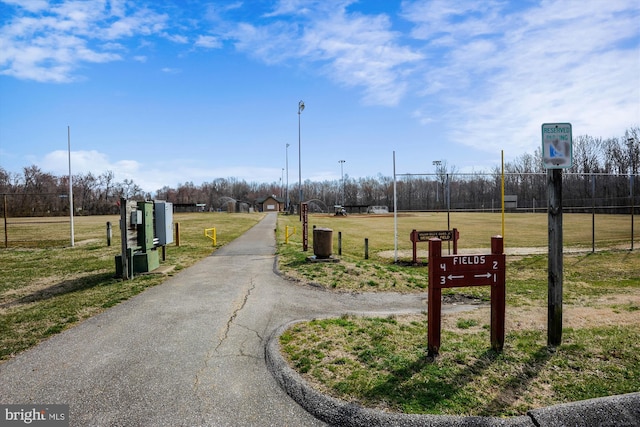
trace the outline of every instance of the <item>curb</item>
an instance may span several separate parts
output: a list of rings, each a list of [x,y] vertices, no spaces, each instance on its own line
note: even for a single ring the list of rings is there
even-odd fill
[[[268,339],[265,350],[265,359],[268,368],[282,389],[302,407],[317,418],[331,425],[354,427],[395,426],[464,427],[469,426],[491,427],[496,426],[527,427],[550,426],[596,426],[627,427],[640,426],[640,392],[557,405],[530,411],[526,415],[508,418],[469,416],[424,415],[391,413],[365,408],[357,404],[347,402],[324,395],[314,389],[295,371],[291,368],[281,355],[279,341],[280,335],[287,329],[303,320],[288,323],[278,328]]]

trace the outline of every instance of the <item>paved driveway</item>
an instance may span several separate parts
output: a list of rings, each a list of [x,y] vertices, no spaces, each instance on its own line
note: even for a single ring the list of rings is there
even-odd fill
[[[268,214],[262,221],[238,239],[158,286],[149,289],[137,296],[54,337],[0,366],[0,404],[69,404],[71,425],[136,426],[252,426],[310,426],[323,425],[284,393],[268,371],[265,362],[265,341],[278,327],[292,320],[355,313],[419,312],[426,309],[426,293],[417,295],[336,293],[288,282],[274,273],[276,214]]]

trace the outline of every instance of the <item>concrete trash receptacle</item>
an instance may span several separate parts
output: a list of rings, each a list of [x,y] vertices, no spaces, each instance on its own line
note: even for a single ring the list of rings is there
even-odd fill
[[[313,233],[313,247],[314,255],[318,258],[330,258],[332,254],[332,236],[333,230],[328,228],[314,228]]]

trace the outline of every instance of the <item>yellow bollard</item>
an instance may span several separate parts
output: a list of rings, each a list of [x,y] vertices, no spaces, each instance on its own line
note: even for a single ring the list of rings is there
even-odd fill
[[[216,228],[209,228],[204,230],[204,235],[212,240],[213,244],[213,246],[216,246],[217,244],[216,232]]]
[[[296,228],[294,227],[285,226],[285,244],[288,244],[289,242],[289,237],[296,233]],[[289,234],[289,229],[292,228],[294,232],[290,233]]]

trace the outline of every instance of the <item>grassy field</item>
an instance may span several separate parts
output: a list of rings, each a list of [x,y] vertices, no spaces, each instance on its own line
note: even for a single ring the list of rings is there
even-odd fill
[[[449,289],[442,292],[449,301],[477,302],[482,308],[444,317],[441,354],[434,364],[426,361],[426,315],[382,318],[341,317],[298,324],[283,335],[280,341],[291,364],[317,388],[329,394],[372,407],[411,413],[514,415],[538,406],[640,390],[640,251],[622,250],[629,245],[629,216],[597,216],[596,221],[597,253],[591,253],[591,215],[565,215],[565,246],[583,250],[565,255],[563,344],[554,350],[546,347],[546,314],[547,260],[543,250],[507,257],[507,333],[504,353],[496,354],[489,349],[489,309],[481,303],[488,301],[489,289],[485,287]],[[0,249],[0,361],[7,360],[19,352],[166,279],[165,275],[147,274],[126,282],[116,279],[114,257],[120,249],[117,217],[77,217],[75,225],[76,247],[69,247],[69,224],[30,219],[12,220],[36,247]],[[393,217],[311,215],[310,224],[334,229],[334,254],[339,230],[343,235],[343,253],[338,264],[312,264],[305,260],[313,251],[302,252],[298,216],[279,216],[278,229],[279,269],[290,277],[345,292],[380,291],[427,292],[427,267],[410,265],[411,253],[410,230],[447,229],[446,214],[402,215],[399,220],[399,263],[393,263]],[[219,246],[228,243],[261,219],[261,214],[196,213],[175,215],[174,220],[181,224],[181,247],[168,246],[166,262],[178,271],[209,255],[214,249],[202,230],[216,226]],[[460,250],[488,250],[490,237],[501,232],[500,214],[453,214],[451,226],[460,229]],[[505,238],[506,249],[547,247],[546,216],[541,214],[507,215]],[[283,243],[285,224],[298,228],[288,245]],[[106,246],[105,222],[114,224],[112,247]],[[369,239],[370,259],[364,260],[364,237]]]
[[[629,217],[600,216],[595,219],[603,238],[596,241],[597,253],[591,253],[591,217],[587,215],[564,215],[565,245],[582,250],[564,255],[563,343],[553,350],[546,345],[547,281],[547,255],[531,248],[547,246],[546,215],[520,214],[507,217],[506,248],[528,248],[531,255],[507,256],[507,304],[505,349],[500,355],[491,351],[489,340],[489,287],[445,289],[442,297],[451,301],[484,302],[480,309],[443,317],[441,355],[431,364],[426,359],[427,314],[384,318],[343,317],[299,323],[281,335],[282,348],[291,365],[316,388],[330,395],[370,407],[399,412],[491,416],[520,415],[533,408],[559,403],[631,392],[640,391],[640,252],[624,250]],[[279,228],[280,269],[286,274],[299,280],[346,292],[377,291],[425,292],[428,284],[427,267],[410,265],[411,247],[408,237],[411,229],[433,230],[446,229],[446,218],[438,213],[402,217],[399,222],[399,250],[402,262],[396,265],[387,253],[393,249],[393,219],[381,217],[349,217],[311,216],[310,224],[334,229],[334,255],[337,231],[343,231],[343,252],[339,263],[308,263],[305,258],[313,253],[311,242],[308,254],[301,251],[300,226],[297,217],[281,217]],[[456,214],[454,226],[460,229],[460,252],[484,247],[488,253],[490,235],[500,234],[500,216],[489,214]],[[287,245],[282,242],[284,225],[297,226],[297,233]],[[364,260],[363,239],[369,237],[370,259]]]
[[[75,217],[75,246],[70,248],[69,223],[44,222],[40,219],[11,219],[15,223],[20,223],[25,240],[38,247],[0,249],[0,360],[5,360],[42,340],[141,292],[147,287],[156,285],[166,280],[166,276],[159,274],[141,275],[130,281],[123,281],[115,277],[115,257],[120,251],[120,236],[117,216]],[[174,266],[174,273],[193,264],[213,252],[212,241],[204,236],[204,229],[215,227],[217,232],[217,245],[221,246],[233,240],[261,219],[263,214],[196,213],[184,214],[174,214],[174,221],[180,223],[181,246],[177,247],[173,244],[167,247],[167,260],[162,264]],[[106,221],[113,223],[112,247],[106,245]]]
[[[279,241],[284,241],[285,226],[296,227],[296,233],[290,239],[290,245],[280,245],[279,250],[282,256],[280,267],[294,278],[313,282],[329,288],[341,290],[414,292],[426,289],[428,284],[426,261],[428,243],[418,243],[419,267],[404,268],[412,259],[412,244],[409,239],[411,230],[447,230],[447,213],[399,214],[398,225],[398,264],[394,263],[394,220],[392,216],[360,215],[341,217],[330,215],[311,215],[309,221],[309,249],[306,253],[301,250],[302,244],[301,227],[298,216],[281,216],[279,220]],[[544,254],[548,249],[547,214],[507,214],[505,224],[505,253],[513,252],[521,254]],[[469,251],[490,253],[490,237],[501,234],[501,215],[488,213],[452,213],[450,226],[458,228],[460,235],[458,245],[460,254]],[[630,216],[601,215],[596,217],[596,251],[630,248]],[[589,252],[592,245],[592,215],[564,215],[564,245],[566,251]],[[313,264],[306,261],[307,257],[313,254],[312,239],[314,226],[333,229],[333,253],[343,261],[338,264]],[[463,291],[475,295],[489,294],[484,288],[467,289]],[[369,260],[364,260],[364,241],[367,237],[369,246]],[[342,233],[342,256],[338,256],[338,232]],[[507,269],[508,279],[517,278],[516,269]],[[624,271],[633,271],[624,262],[618,267]],[[443,253],[447,254],[447,242],[443,242]],[[636,248],[640,247],[640,240],[636,239]]]
[[[491,236],[502,235],[502,222],[500,213],[466,213],[452,212],[448,220],[446,211],[432,213],[399,213],[398,218],[398,250],[411,251],[409,236],[412,229],[423,230],[447,230],[449,225],[460,232],[459,248],[480,248],[489,247]],[[314,214],[309,216],[309,236],[314,225],[333,229],[335,242],[339,231],[343,233],[343,247],[346,253],[357,255],[363,254],[364,237],[369,239],[370,250],[373,254],[394,249],[393,236],[394,228],[392,215],[350,215],[346,217],[338,217],[326,214]],[[514,247],[548,247],[548,217],[546,213],[506,213],[505,218],[505,248]],[[629,215],[595,215],[595,232],[596,248],[630,247],[630,237],[631,223]],[[592,214],[565,214],[563,224],[565,246],[578,248],[591,249],[592,241]],[[285,225],[296,226],[298,231],[292,242],[300,241],[301,223],[296,215],[281,217],[281,225],[283,229]],[[636,246],[640,244],[640,226],[636,223],[635,232]],[[420,247],[426,250],[426,243],[422,243]]]

